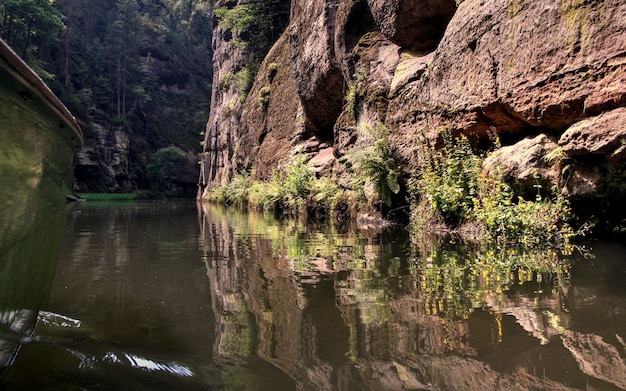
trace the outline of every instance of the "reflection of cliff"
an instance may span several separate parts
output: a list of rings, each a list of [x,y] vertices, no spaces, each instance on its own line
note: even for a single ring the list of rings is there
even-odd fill
[[[256,357],[280,370],[294,381],[298,390],[391,390],[410,389],[433,390],[555,390],[586,389],[588,385],[600,390],[624,387],[623,326],[619,326],[621,306],[612,313],[596,313],[594,324],[580,325],[589,310],[580,311],[579,287],[569,285],[569,280],[521,267],[514,272],[478,266],[468,268],[460,261],[455,268],[430,263],[429,267],[415,267],[399,246],[389,244],[388,238],[381,234],[325,232],[285,221],[278,222],[251,214],[220,213],[213,206],[203,205],[202,236],[216,315],[219,325],[215,351],[219,360],[249,363]],[[598,325],[607,319],[614,332],[602,331]],[[245,345],[228,344],[233,337],[245,339]],[[605,295],[596,292],[594,302]],[[252,350],[240,350],[241,345]]]

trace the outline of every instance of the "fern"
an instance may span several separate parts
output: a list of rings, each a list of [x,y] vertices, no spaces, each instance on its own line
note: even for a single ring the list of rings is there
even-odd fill
[[[380,201],[389,207],[391,204],[392,194],[398,194],[401,189],[399,180],[400,178],[400,172],[394,158],[393,158],[388,137],[388,129],[381,123],[377,123],[375,127],[369,125],[365,125],[361,128],[362,132],[374,140],[372,145],[362,148],[355,148],[346,154],[345,159],[353,166],[356,176],[366,179],[372,183]]]

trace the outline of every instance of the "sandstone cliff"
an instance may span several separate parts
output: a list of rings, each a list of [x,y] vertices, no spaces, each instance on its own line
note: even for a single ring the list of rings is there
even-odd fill
[[[234,172],[255,167],[258,176],[264,176],[296,152],[306,152],[322,174],[343,172],[338,158],[359,143],[355,129],[364,124],[384,123],[389,130],[392,148],[407,178],[416,169],[421,143],[438,144],[442,127],[484,143],[498,135],[503,147],[485,162],[485,170],[501,164],[508,178],[521,191],[539,182],[545,189],[556,185],[571,198],[581,215],[601,213],[611,207],[614,212],[625,192],[626,129],[626,3],[618,0],[454,0],[366,0],[330,0],[318,1],[292,0],[289,24],[257,71],[255,82],[244,101],[233,86],[220,91],[220,76],[241,68],[246,49],[236,49],[229,41],[234,36],[215,22],[213,99],[201,165],[201,191],[228,180]],[[349,102],[345,97],[351,88],[354,94]],[[216,8],[230,3],[217,1]]]

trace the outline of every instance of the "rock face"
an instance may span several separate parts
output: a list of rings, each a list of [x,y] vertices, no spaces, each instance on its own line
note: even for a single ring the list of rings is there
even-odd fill
[[[247,160],[264,169],[304,148],[313,158],[331,144],[337,157],[359,143],[358,126],[380,122],[389,129],[392,148],[406,175],[414,173],[423,143],[438,145],[440,132],[444,128],[486,144],[497,135],[503,147],[498,156],[512,180],[526,182],[532,172],[546,186],[558,186],[575,199],[617,199],[626,194],[623,184],[625,151],[624,130],[626,95],[626,3],[618,0],[596,1],[562,0],[438,0],[426,1],[328,0],[316,2],[293,0],[291,6],[291,20],[287,31],[290,57],[273,55],[281,71],[290,69],[294,95],[277,95],[272,84],[268,108],[281,107],[281,113],[293,113],[279,117],[259,106],[257,92],[268,83],[263,68],[257,75],[253,91],[243,105],[246,121],[226,119],[228,91],[215,91],[209,128],[215,129],[207,140],[204,159],[206,183],[223,181],[231,173],[226,162]],[[216,75],[232,59],[220,57],[220,47],[224,42],[218,26],[214,41]],[[264,143],[280,140],[288,146],[265,148]],[[328,166],[327,172],[341,172],[341,162]],[[236,151],[233,145],[257,145]],[[282,37],[274,51],[287,44]],[[238,140],[243,134],[253,137],[245,141]]]
[[[269,175],[273,169],[285,163],[294,144],[303,143],[310,139],[310,150],[319,150],[319,143],[312,133],[308,131],[294,78],[290,67],[283,65],[289,63],[291,54],[288,34],[283,34],[261,65],[257,80],[249,94],[252,103],[244,105],[239,126],[240,136],[236,141],[235,148],[238,152],[236,163],[239,167],[254,167],[260,175],[265,176]],[[287,128],[284,124],[291,124]]]
[[[241,96],[236,83],[228,81],[229,75],[234,78],[238,74],[244,78],[243,67],[245,59],[245,51],[240,47],[233,45],[232,40],[237,38],[233,33],[219,26],[214,18],[213,25],[213,88],[211,98],[211,107],[209,119],[206,128],[203,152],[201,156],[201,162],[199,183],[204,184],[210,181],[222,182],[233,175],[234,170],[231,163],[231,158],[233,151],[234,142],[239,139],[237,133],[241,108]],[[227,1],[216,1],[215,7],[226,6]]]
[[[85,132],[85,142],[83,147],[77,155],[77,161],[75,167],[75,177],[78,184],[77,192],[90,192],[94,191],[103,192],[110,191],[117,192],[133,191],[133,186],[129,171],[129,153],[130,139],[128,133],[119,128],[103,126],[94,123],[91,128],[87,128]]]

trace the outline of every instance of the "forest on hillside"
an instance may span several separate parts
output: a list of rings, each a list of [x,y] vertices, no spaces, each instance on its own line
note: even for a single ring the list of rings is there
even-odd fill
[[[209,111],[212,75],[211,56],[211,17],[213,0],[1,0],[0,5],[0,35],[43,79],[76,116],[85,134],[85,145],[99,164],[77,166],[77,180],[81,189],[87,191],[127,191],[158,186],[170,187],[156,178],[161,172],[156,152],[163,149],[198,153],[200,148],[199,144]],[[110,138],[113,131],[128,134],[127,158],[122,169],[107,159],[108,149],[115,149],[117,145],[101,140]]]

